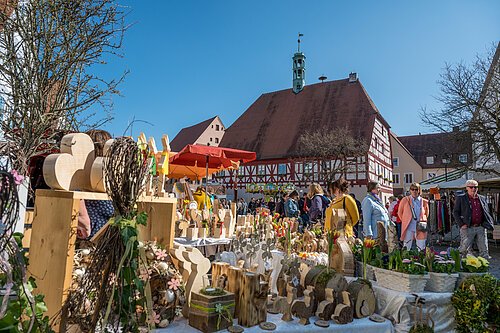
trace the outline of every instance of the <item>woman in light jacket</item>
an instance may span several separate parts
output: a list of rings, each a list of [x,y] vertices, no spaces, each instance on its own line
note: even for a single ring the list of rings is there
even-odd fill
[[[429,213],[429,209],[428,200],[424,199],[420,196],[421,192],[421,186],[417,183],[412,183],[410,186],[410,195],[402,198],[398,208],[398,215],[401,220],[402,225],[401,238],[405,247],[409,250],[412,248],[414,238],[415,238],[417,247],[421,250],[425,249],[427,236],[427,232],[419,229],[417,226],[421,221],[426,223]]]
[[[367,196],[363,199],[362,204],[363,222],[363,226],[364,236],[368,238],[378,238],[377,221],[383,221],[386,230],[389,222],[388,212],[383,203],[379,195],[380,190],[380,186],[378,182],[371,182],[373,181],[367,183]]]

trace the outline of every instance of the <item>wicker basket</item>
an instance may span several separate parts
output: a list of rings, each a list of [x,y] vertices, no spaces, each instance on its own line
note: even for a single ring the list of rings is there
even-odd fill
[[[459,276],[458,278],[457,285],[455,286],[459,287],[463,281],[469,277],[478,276],[482,276],[488,273],[485,272],[481,273],[480,273],[460,272],[459,271]]]
[[[366,278],[369,280],[376,280],[375,274],[374,273],[373,266],[372,266],[368,264],[366,266],[367,271],[366,274]],[[356,261],[356,276],[362,278],[363,278],[363,262],[361,261]]]
[[[384,269],[376,267],[373,267],[378,285],[393,290],[404,292],[420,292],[424,291],[426,284],[429,279],[429,275],[416,275],[403,273]]]
[[[430,277],[427,283],[426,288],[427,291],[438,292],[438,293],[453,292],[455,288],[456,282],[459,276],[458,274],[439,273],[433,272],[429,272]]]

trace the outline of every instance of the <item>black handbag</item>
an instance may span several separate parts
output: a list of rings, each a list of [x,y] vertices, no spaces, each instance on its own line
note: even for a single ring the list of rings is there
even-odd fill
[[[426,232],[428,231],[428,225],[426,221],[418,221],[416,225],[416,229],[417,231]],[[417,218],[413,205],[410,200],[410,206],[412,213],[412,215],[413,219],[417,220]],[[410,199],[411,201],[411,198]]]

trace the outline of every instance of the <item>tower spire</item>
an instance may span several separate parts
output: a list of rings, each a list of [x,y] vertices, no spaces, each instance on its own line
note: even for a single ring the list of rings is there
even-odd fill
[[[292,89],[295,94],[297,94],[302,91],[305,85],[305,61],[306,57],[300,50],[301,37],[305,36],[298,32],[298,48],[292,59],[293,59],[293,84]]]

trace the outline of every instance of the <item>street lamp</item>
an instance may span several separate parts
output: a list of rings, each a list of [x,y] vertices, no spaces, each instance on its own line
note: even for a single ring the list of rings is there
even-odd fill
[[[447,153],[446,152],[443,156],[442,163],[444,164],[445,168],[445,179],[446,183],[448,181],[447,172],[447,166],[451,161],[450,162],[451,157],[452,156]]]

